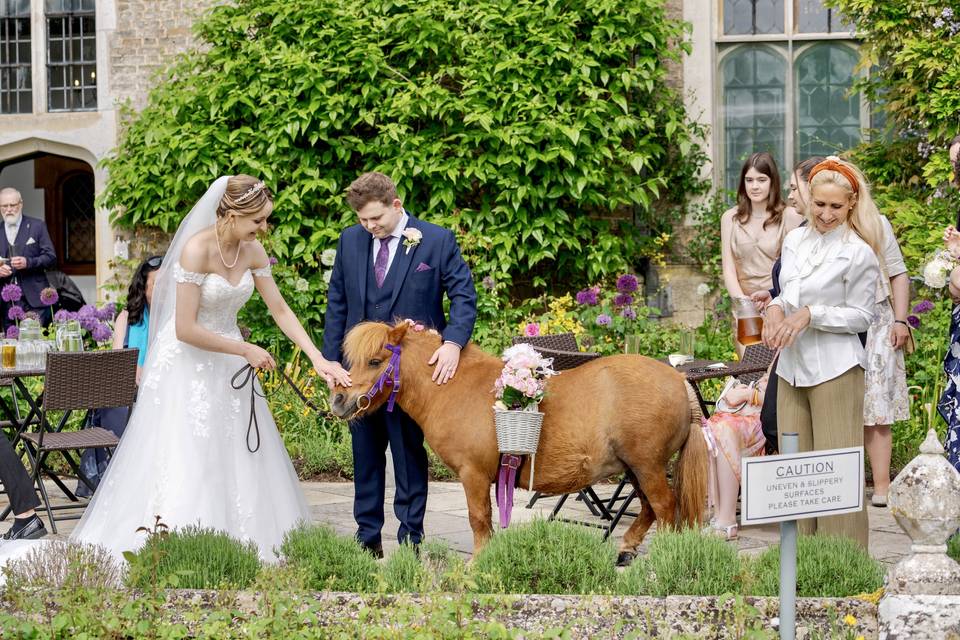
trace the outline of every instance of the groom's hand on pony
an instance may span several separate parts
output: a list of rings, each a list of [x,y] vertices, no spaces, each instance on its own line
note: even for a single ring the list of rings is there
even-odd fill
[[[438,385],[443,384],[452,379],[455,375],[459,360],[461,348],[456,344],[452,342],[444,342],[432,355],[427,364],[432,365],[436,364],[432,378]]]

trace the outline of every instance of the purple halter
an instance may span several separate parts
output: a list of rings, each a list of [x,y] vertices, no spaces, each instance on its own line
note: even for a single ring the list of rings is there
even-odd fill
[[[401,346],[397,345],[386,344],[385,348],[392,353],[387,366],[379,377],[368,391],[356,400],[358,410],[363,411],[369,407],[375,397],[387,386],[392,387],[387,403],[387,411],[392,413],[396,398],[400,390],[400,368]],[[366,404],[361,407],[361,400],[366,399]]]

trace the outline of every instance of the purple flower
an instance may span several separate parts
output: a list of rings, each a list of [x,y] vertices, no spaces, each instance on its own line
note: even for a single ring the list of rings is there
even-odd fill
[[[269,256],[268,261],[269,265],[272,266],[278,264],[278,259],[273,256]]]
[[[620,293],[615,296],[614,301],[614,305],[618,307],[623,307],[629,305],[633,303],[633,296],[627,293]]]
[[[524,335],[531,337],[535,337],[540,335],[539,324],[532,322],[526,325],[524,329]]]
[[[111,302],[96,310],[95,317],[99,320],[103,321],[112,320],[114,316],[116,311],[116,304]]]
[[[19,301],[22,297],[22,290],[17,284],[13,283],[4,286],[0,292],[0,297],[3,301],[10,302],[14,302]]]
[[[33,310],[24,312],[24,319],[27,319],[39,321],[40,319],[39,313]]]
[[[84,304],[77,312],[77,319],[90,318],[95,318],[97,312],[95,306],[90,304]]]
[[[619,292],[624,293],[632,293],[637,291],[639,283],[637,277],[631,274],[623,274],[617,280],[616,287]]]
[[[70,320],[74,320],[77,318],[77,314],[68,310],[64,309],[60,309],[54,314],[53,319],[56,322],[65,322]]]
[[[88,316],[79,316],[78,319],[82,329],[89,331],[93,331],[94,329],[100,322],[96,317]]]
[[[492,291],[495,287],[495,281],[492,277],[488,275],[482,279],[481,283],[484,289]]]
[[[97,323],[91,330],[91,335],[94,340],[99,343],[105,342],[111,339],[112,335],[112,331],[108,324],[102,323]]]
[[[945,24],[945,22],[941,17],[937,17],[933,23],[933,27],[934,29],[938,29],[942,28]]]
[[[48,287],[41,290],[40,295],[40,300],[43,305],[51,306],[57,303],[60,298],[56,289],[52,287]]]
[[[624,318],[630,320],[636,320],[637,316],[636,312],[631,306],[626,306],[621,310],[620,315]]]
[[[6,338],[11,339],[15,339],[19,338],[19,329],[16,325],[12,325],[7,328],[6,333]]]
[[[600,326],[608,326],[612,323],[612,318],[607,314],[599,314],[596,319],[596,324]]]
[[[919,318],[915,315],[907,315],[907,321],[911,327],[915,329],[919,328],[921,323]]]
[[[580,305],[587,305],[594,306],[598,304],[599,287],[592,287],[579,291],[576,295],[576,302]]]
[[[8,311],[8,319],[17,322],[23,319],[25,315],[23,308],[17,305],[12,305]]]
[[[934,309],[935,305],[929,300],[923,300],[915,305],[912,309],[914,313],[921,314],[926,313]]]

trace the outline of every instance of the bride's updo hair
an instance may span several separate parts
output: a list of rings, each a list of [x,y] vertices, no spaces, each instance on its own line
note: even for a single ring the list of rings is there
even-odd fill
[[[230,212],[234,212],[238,215],[245,216],[254,215],[261,212],[273,199],[271,192],[264,182],[252,176],[244,174],[239,174],[230,177],[227,182],[225,192],[220,201],[216,212],[218,219],[224,219]]]

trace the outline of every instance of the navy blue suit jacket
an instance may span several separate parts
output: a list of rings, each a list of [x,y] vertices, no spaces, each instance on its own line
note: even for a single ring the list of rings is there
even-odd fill
[[[0,229],[0,255],[6,258],[21,256],[26,258],[27,264],[24,269],[14,270],[12,277],[0,280],[0,285],[6,285],[15,278],[21,288],[26,301],[31,307],[39,309],[44,307],[40,300],[40,291],[50,286],[46,276],[46,270],[57,267],[57,256],[45,223],[41,220],[23,215],[17,236],[13,245],[9,244],[5,231]]]
[[[390,271],[397,271],[388,317],[414,319],[441,332],[443,338],[465,347],[471,337],[477,314],[477,296],[471,273],[462,257],[454,235],[451,231],[409,216],[407,226],[422,231],[421,242],[408,250],[402,243],[398,246]],[[343,231],[338,242],[336,258],[329,285],[322,353],[327,360],[342,361],[342,342],[347,332],[355,325],[365,320],[367,272],[373,268],[372,235],[357,223]],[[449,322],[443,310],[444,293],[450,300]]]

